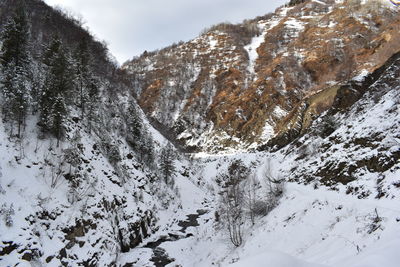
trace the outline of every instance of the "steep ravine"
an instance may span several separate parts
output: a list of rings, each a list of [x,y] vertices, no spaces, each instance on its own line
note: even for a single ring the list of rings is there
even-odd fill
[[[0,266],[85,266],[152,267],[157,266],[202,267],[218,266],[329,267],[345,266],[398,267],[398,254],[400,247],[400,28],[399,11],[378,4],[385,1],[309,0],[290,1],[294,6],[280,8],[274,13],[237,25],[224,24],[215,26],[194,40],[155,52],[147,53],[129,63],[121,71],[107,60],[105,47],[63,14],[46,6],[43,1],[27,0],[32,22],[34,64],[41,65],[39,51],[60,25],[66,26],[62,36],[65,47],[75,48],[75,41],[81,37],[88,38],[93,55],[93,70],[100,81],[96,115],[93,122],[80,118],[81,107],[70,101],[65,119],[65,137],[58,143],[54,136],[44,134],[37,126],[39,114],[27,114],[24,138],[12,136],[9,122],[0,119]],[[243,243],[238,248],[232,244],[221,211],[221,186],[218,179],[235,160],[240,160],[255,174],[244,178],[244,195],[248,193],[248,182],[255,177],[261,213],[251,222],[248,206],[244,206]],[[169,181],[160,171],[160,154],[168,138],[187,151],[210,151],[214,153],[177,154],[173,161],[176,171]],[[285,182],[283,195],[270,211],[267,174]],[[4,22],[15,1],[5,0],[0,5],[0,22]],[[371,2],[379,5],[371,10]]]

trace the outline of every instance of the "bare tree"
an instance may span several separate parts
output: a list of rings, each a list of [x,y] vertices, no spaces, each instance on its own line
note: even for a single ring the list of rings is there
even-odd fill
[[[63,163],[61,159],[59,158],[58,157],[58,161],[51,165],[51,188],[56,188],[59,183],[60,183],[63,173]]]
[[[257,193],[259,186],[259,182],[257,178],[257,174],[255,172],[250,175],[248,180],[246,181],[245,190],[245,203],[252,225],[256,224],[255,223],[256,210],[257,200]]]
[[[228,233],[229,233],[229,237],[233,245],[237,246],[237,247],[241,245],[243,241],[242,232],[242,226],[244,222],[243,209],[243,193],[241,188],[239,184],[235,184],[237,185],[232,186],[227,190],[225,194],[223,194],[221,199],[223,204],[222,212],[224,221],[227,227]]]
[[[240,160],[234,160],[228,168],[228,172],[217,177],[217,182],[222,186],[222,191],[220,192],[221,198],[220,204],[221,204],[220,212],[222,221],[226,225],[232,244],[238,247],[243,243],[242,229],[244,222],[244,198],[245,192],[244,187],[245,181],[248,177],[250,172],[247,166]]]

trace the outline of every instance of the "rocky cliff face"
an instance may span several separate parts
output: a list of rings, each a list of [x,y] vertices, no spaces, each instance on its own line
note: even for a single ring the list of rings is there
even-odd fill
[[[138,88],[136,92],[139,104],[153,121],[187,148],[214,151],[230,148],[253,148],[266,143],[283,145],[303,133],[317,116],[331,107],[340,86],[355,77],[362,76],[377,69],[392,55],[400,49],[399,12],[384,1],[344,1],[327,0],[323,1],[294,1],[287,7],[278,8],[275,12],[237,25],[223,24],[211,27],[197,38],[185,43],[180,43],[156,52],[147,52],[127,63],[122,67],[130,73]]]
[[[318,119],[314,121],[307,134],[294,142],[285,149],[286,160],[297,163],[286,174],[290,180],[305,183],[315,183],[319,182],[335,189],[343,183],[346,187],[346,194],[356,194],[359,198],[365,198],[369,196],[377,198],[392,198],[391,193],[396,191],[398,184],[396,173],[399,169],[400,152],[399,147],[399,130],[400,123],[399,116],[400,96],[399,92],[400,84],[398,77],[400,76],[400,53],[395,53],[384,65],[360,80],[354,80],[340,88],[331,109]],[[373,184],[374,190],[366,188]]]

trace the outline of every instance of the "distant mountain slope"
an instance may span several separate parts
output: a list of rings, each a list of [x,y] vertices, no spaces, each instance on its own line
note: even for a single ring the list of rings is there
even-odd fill
[[[216,151],[223,149],[255,147],[276,137],[281,137],[281,143],[286,143],[303,132],[309,126],[313,118],[332,106],[339,85],[363,73],[369,73],[380,66],[392,55],[400,50],[399,11],[385,1],[342,1],[326,0],[322,1],[292,1],[291,6],[278,8],[275,13],[236,25],[223,24],[212,27],[193,40],[186,43],[180,43],[156,52],[146,53],[124,64],[123,68],[129,72],[137,87],[137,100],[147,115],[189,149]]]

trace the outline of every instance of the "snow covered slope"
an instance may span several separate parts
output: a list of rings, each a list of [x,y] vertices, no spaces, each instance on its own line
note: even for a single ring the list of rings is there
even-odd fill
[[[30,75],[16,76],[24,85],[23,90],[5,78],[17,73],[13,67],[6,69],[3,57],[0,69],[0,266],[112,266],[118,264],[120,255],[137,246],[161,226],[159,211],[178,208],[180,202],[173,184],[166,184],[158,168],[157,160],[161,148],[167,141],[161,134],[151,127],[131,94],[130,83],[124,80],[125,74],[114,65],[108,57],[106,47],[97,41],[75,20],[63,12],[54,10],[41,1],[26,0],[20,7],[20,1],[6,1],[0,3],[1,40],[11,40],[9,36],[17,35],[29,44],[23,50],[28,66],[24,71]],[[23,101],[19,107],[25,108],[23,118],[18,119],[21,131],[16,135],[15,131],[16,125],[15,106],[22,97]],[[14,46],[1,46],[1,53],[9,52],[10,57],[17,57]],[[62,105],[55,107],[54,98],[47,98],[56,94]],[[82,65],[77,63],[77,50],[84,57]],[[48,53],[54,53],[46,64],[44,59]],[[24,28],[25,35],[20,34],[19,28]],[[23,21],[18,27],[14,27],[18,21]],[[10,21],[9,26],[4,27],[6,21]],[[16,100],[16,89],[20,97]],[[2,31],[7,28],[8,35]]]
[[[3,124],[0,122],[0,199],[1,207],[0,238],[1,236],[0,266],[13,266],[22,260],[34,264],[50,266],[73,266],[78,263],[104,266],[116,261],[121,251],[128,250],[154,231],[156,227],[157,207],[161,208],[161,202],[155,195],[155,191],[164,192],[168,197],[168,189],[158,188],[159,184],[152,173],[143,168],[140,163],[126,157],[132,151],[126,143],[120,146],[123,158],[118,164],[112,163],[100,150],[99,140],[80,130],[76,125],[70,125],[80,133],[80,140],[64,142],[56,148],[54,140],[40,140],[37,136],[36,119],[30,116],[30,122],[26,130],[26,137],[19,143],[9,138]],[[73,166],[66,162],[66,150],[78,149],[79,164]],[[70,185],[77,182],[75,186]]]

